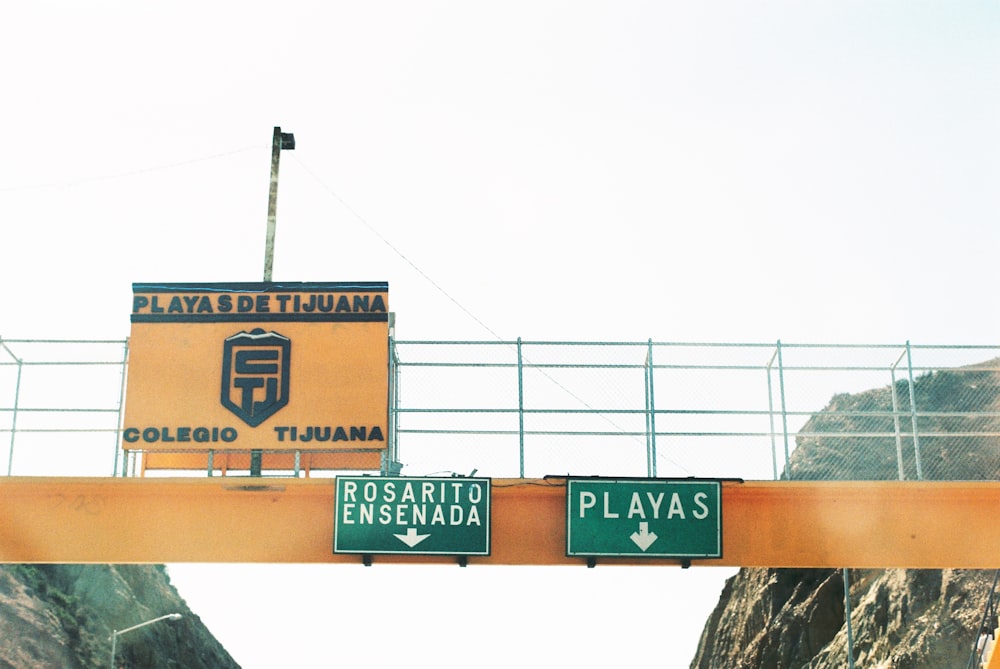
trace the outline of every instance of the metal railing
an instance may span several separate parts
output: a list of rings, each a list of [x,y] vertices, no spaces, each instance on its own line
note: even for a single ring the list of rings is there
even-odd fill
[[[496,477],[539,477],[549,474],[653,476],[693,476],[752,479],[921,479],[946,480],[997,479],[1000,472],[1000,346],[849,345],[766,343],[588,342],[518,341],[390,341],[388,463],[412,475],[477,472]],[[120,470],[120,438],[128,356],[128,341],[0,340],[0,459],[9,474],[109,475]]]
[[[0,453],[7,474],[46,475],[113,475],[117,468],[128,351],[127,340],[32,340],[0,339],[0,439],[6,438],[6,454],[0,444]]]
[[[1000,476],[1000,365],[994,361],[1000,348],[983,346],[763,344],[625,342],[396,342],[392,349],[396,391],[392,408],[395,455],[408,465],[431,447],[447,453],[449,469],[461,474],[472,468],[523,477],[559,473],[651,476],[697,476],[754,479],[980,479]]]

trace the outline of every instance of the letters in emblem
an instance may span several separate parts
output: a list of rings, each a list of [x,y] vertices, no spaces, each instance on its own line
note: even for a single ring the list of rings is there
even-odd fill
[[[251,427],[256,427],[285,406],[288,402],[291,340],[275,332],[266,332],[258,328],[248,332],[242,331],[224,340],[222,376],[221,403]]]

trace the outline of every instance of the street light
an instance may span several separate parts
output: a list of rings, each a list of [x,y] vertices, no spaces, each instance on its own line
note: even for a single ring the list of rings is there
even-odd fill
[[[116,652],[117,638],[124,634],[154,623],[166,620],[176,621],[182,618],[181,613],[171,613],[143,622],[121,630],[114,630],[109,640],[111,641],[111,669],[114,669]]]
[[[272,274],[276,224],[276,214],[280,152],[284,150],[295,150],[295,134],[282,132],[280,127],[275,126],[273,131],[271,167],[268,212],[265,245],[265,258],[263,282],[272,282]]]
[[[295,150],[295,134],[282,132],[280,127],[275,126],[273,130],[271,166],[268,211],[265,244],[265,257],[263,279],[264,283],[270,283],[272,279],[276,224],[276,213],[280,156],[281,150]],[[250,453],[250,477],[261,477],[262,461],[262,449],[253,449]]]

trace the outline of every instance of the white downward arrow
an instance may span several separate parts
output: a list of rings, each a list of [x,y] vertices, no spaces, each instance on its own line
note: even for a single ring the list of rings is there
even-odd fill
[[[648,522],[640,522],[638,532],[632,532],[631,537],[632,541],[644,552],[655,542],[658,537],[655,533],[648,532]]]
[[[411,548],[415,547],[425,539],[431,535],[427,534],[417,534],[416,529],[414,528],[407,528],[406,534],[395,534],[393,535]]]

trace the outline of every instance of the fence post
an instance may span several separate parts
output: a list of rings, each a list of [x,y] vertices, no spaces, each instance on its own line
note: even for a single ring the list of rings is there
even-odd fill
[[[645,385],[646,419],[647,465],[647,476],[655,478],[657,474],[656,457],[656,437],[655,414],[654,387],[653,343],[651,337],[647,343],[648,348],[646,362],[644,367]]]
[[[387,450],[382,463],[383,475],[398,475],[401,468],[399,464],[399,414],[400,374],[396,344],[394,336],[394,314],[390,314],[390,322],[388,346],[389,376],[389,417],[387,441]]]
[[[776,343],[776,352],[778,364],[780,397],[782,424],[783,440],[785,464],[785,470],[789,480],[791,480],[790,458],[786,400],[784,374],[782,351],[782,345],[780,339]]]
[[[890,369],[891,373],[891,391],[892,407],[897,456],[898,480],[905,480],[905,473],[903,459],[901,427],[899,417],[898,393],[896,386],[896,368],[906,353],[904,350],[900,355]]]
[[[777,453],[775,439],[774,416],[773,390],[772,377],[772,368],[777,354],[777,350],[772,355],[766,367],[766,371],[768,398],[768,407],[769,429],[772,458],[773,480],[778,481],[779,477],[777,463]]]
[[[14,403],[12,408],[11,433],[9,444],[7,476],[12,476],[13,455],[17,425],[17,421],[19,402],[20,385],[23,366],[23,361],[15,355],[2,339],[0,339],[0,345],[16,363],[17,367],[17,371],[15,384]]]
[[[123,413],[127,380],[127,368],[129,352],[129,339],[126,339],[124,345],[121,366],[121,380],[118,403],[117,430],[115,437],[115,442],[114,461],[112,473],[112,477],[117,476],[117,472],[119,459],[119,454],[123,452],[121,441],[121,437],[124,423],[124,413]],[[122,476],[125,476],[127,472],[127,465],[122,457]]]
[[[518,336],[517,343],[517,360],[518,382],[518,406],[519,428],[519,473],[522,480],[525,476],[524,432],[524,406],[523,383],[523,366],[522,339]]]
[[[917,412],[915,400],[915,389],[913,375],[913,370],[910,341],[906,340],[906,351],[908,370],[909,384],[910,409],[915,461],[917,480],[923,480],[923,476],[919,440],[917,421]]]

